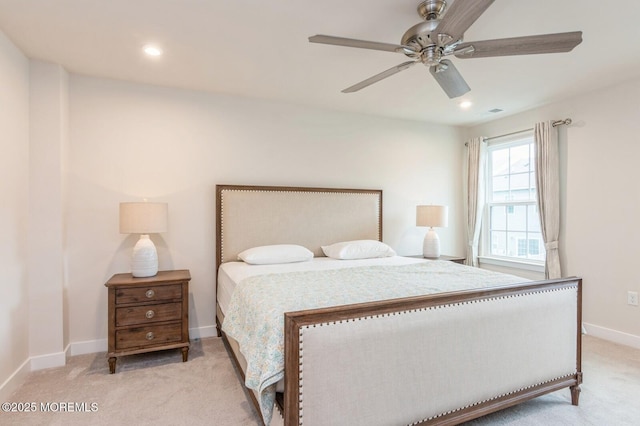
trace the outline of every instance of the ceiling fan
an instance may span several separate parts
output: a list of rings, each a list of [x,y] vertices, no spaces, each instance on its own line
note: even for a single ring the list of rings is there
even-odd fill
[[[471,90],[452,62],[443,58],[452,54],[459,59],[550,53],[569,52],[582,41],[582,32],[579,31],[468,42],[463,42],[464,33],[491,5],[495,0],[455,0],[446,12],[447,0],[424,0],[418,6],[418,13],[425,20],[406,31],[399,44],[384,43],[323,35],[309,36],[309,42],[401,53],[412,59],[344,89],[343,93],[355,92],[406,69],[418,63],[422,63],[427,67],[438,83],[450,98],[456,98]]]

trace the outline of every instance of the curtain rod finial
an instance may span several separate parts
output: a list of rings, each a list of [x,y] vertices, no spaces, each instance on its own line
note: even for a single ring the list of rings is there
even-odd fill
[[[571,118],[567,118],[565,119],[552,122],[552,126],[555,127],[562,125],[569,125],[572,123],[572,119]]]

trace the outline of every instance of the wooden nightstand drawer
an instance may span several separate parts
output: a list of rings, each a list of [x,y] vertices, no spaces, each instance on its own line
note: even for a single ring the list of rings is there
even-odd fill
[[[145,302],[180,299],[182,295],[182,285],[174,285],[154,286],[152,285],[147,287],[127,288],[119,288],[116,292],[116,304],[121,304]]]
[[[182,327],[180,323],[166,325],[137,327],[119,330],[116,331],[116,350],[120,350],[145,347],[159,345],[164,345],[182,341]]]
[[[174,303],[152,304],[140,306],[122,307],[116,309],[116,327],[132,325],[152,323],[164,321],[180,320],[182,315],[181,302]]]
[[[187,362],[189,347],[189,282],[191,278],[189,270],[173,270],[171,271],[160,271],[152,277],[133,277],[130,273],[113,275],[105,284],[108,289],[108,359],[110,373],[115,373],[117,357],[170,349],[180,349],[182,353],[182,361]]]

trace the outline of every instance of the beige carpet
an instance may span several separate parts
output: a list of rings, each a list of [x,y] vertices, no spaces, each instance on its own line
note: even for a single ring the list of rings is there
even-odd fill
[[[72,357],[64,367],[30,373],[24,385],[12,395],[9,402],[22,403],[36,403],[37,413],[0,413],[0,425],[210,425],[221,426],[260,425],[259,420],[239,382],[227,353],[220,339],[193,340],[188,363],[182,363],[180,351],[169,351],[119,358],[115,375],[109,375],[105,353]],[[583,370],[585,377],[579,407],[571,406],[569,390],[559,391],[468,423],[474,425],[640,425],[640,351],[594,338],[585,335],[583,349]],[[61,412],[66,403],[77,404],[86,412]],[[43,402],[59,412],[40,412]]]

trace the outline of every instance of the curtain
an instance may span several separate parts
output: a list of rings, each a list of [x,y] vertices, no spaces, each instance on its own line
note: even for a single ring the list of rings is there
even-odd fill
[[[468,243],[465,264],[472,266],[478,266],[478,247],[482,216],[484,204],[484,180],[486,156],[485,145],[481,136],[467,141],[467,152],[464,171],[465,191],[465,203],[467,215],[467,229]]]
[[[550,121],[536,123],[534,129],[534,137],[536,149],[536,177],[537,181],[536,190],[542,235],[545,245],[546,252],[545,275],[547,279],[561,278],[561,269],[558,242],[560,223],[559,171],[559,159],[557,134]]]

